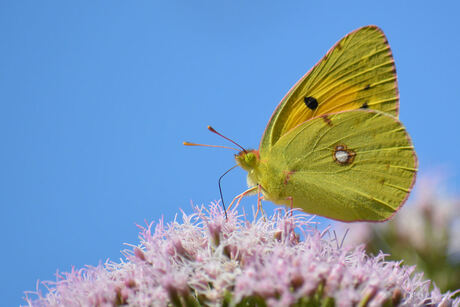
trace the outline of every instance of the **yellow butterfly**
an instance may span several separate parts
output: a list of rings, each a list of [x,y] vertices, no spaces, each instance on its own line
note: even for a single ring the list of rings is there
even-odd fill
[[[399,99],[395,66],[388,42],[382,31],[377,26],[365,26],[350,33],[336,43],[322,59],[303,77],[293,87],[282,100],[271,117],[260,143],[259,150],[243,150],[235,156],[237,164],[248,172],[248,184],[250,188],[243,195],[259,190],[266,200],[303,209],[305,212],[343,221],[382,221],[391,217],[405,202],[415,181],[417,166],[417,158],[409,136],[404,127],[398,119]]]

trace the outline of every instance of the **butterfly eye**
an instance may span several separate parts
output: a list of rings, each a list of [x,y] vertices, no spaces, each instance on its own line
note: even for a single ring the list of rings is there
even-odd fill
[[[256,167],[259,163],[257,151],[253,150],[249,150],[246,152],[242,151],[236,155],[235,156],[236,163],[241,167],[246,170],[250,170]]]
[[[334,161],[341,165],[345,165],[350,164],[352,163],[356,155],[357,154],[353,151],[349,149],[344,145],[339,145],[335,147],[333,154]]]
[[[315,98],[310,96],[306,96],[305,98],[304,96],[304,102],[307,107],[312,110],[315,110],[318,106],[318,102]]]
[[[245,157],[245,161],[247,165],[251,166],[255,165],[257,161],[257,157],[256,156],[253,152],[251,152],[247,153],[244,157]]]

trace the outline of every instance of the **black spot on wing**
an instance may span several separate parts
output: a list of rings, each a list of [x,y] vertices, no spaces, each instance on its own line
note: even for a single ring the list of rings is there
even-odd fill
[[[314,110],[318,107],[318,103],[316,99],[315,98],[310,96],[306,96],[305,98],[304,96],[304,102],[305,104],[309,109]]]
[[[365,90],[369,90],[371,86],[369,85],[371,84],[367,84],[364,89]]]
[[[368,109],[369,107],[368,103],[366,102],[365,102],[361,105],[360,109]]]

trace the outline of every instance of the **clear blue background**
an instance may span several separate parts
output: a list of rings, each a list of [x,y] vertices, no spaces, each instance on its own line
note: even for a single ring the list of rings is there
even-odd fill
[[[453,1],[235,1],[2,1],[0,5],[0,192],[1,212],[0,216],[1,252],[0,280],[3,306],[13,306],[22,303],[23,290],[35,290],[36,280],[53,280],[56,269],[67,272],[73,266],[95,265],[107,259],[118,260],[124,242],[136,244],[138,230],[134,224],[164,218],[168,222],[182,209],[192,213],[190,202],[206,204],[219,198],[216,179],[233,164],[233,152],[222,149],[190,148],[181,145],[184,140],[216,144],[227,144],[205,129],[208,124],[247,147],[257,147],[266,123],[278,102],[295,82],[339,39],[350,31],[368,24],[376,24],[384,30],[392,47],[397,67],[401,97],[401,118],[413,138],[419,157],[421,175],[439,167],[449,172],[451,189],[459,189],[459,96],[460,7]],[[224,193],[228,200],[245,188],[245,174],[239,169],[224,179]],[[256,201],[251,198],[244,204],[247,211]],[[264,208],[269,212],[274,208],[266,203]]]

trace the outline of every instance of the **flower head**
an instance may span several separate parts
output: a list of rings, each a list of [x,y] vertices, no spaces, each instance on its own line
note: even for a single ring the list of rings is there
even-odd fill
[[[369,306],[410,306],[430,303],[434,306],[460,305],[460,299],[452,299],[453,293],[441,294],[437,288],[430,290],[430,281],[424,280],[422,274],[416,274],[413,267],[402,266],[399,262],[386,261],[383,254],[373,257],[367,256],[362,246],[351,248],[342,248],[332,239],[316,229],[311,217],[305,214],[288,212],[280,209],[271,217],[262,217],[254,221],[248,221],[235,210],[228,212],[228,219],[216,203],[208,207],[195,207],[195,214],[182,214],[182,222],[174,221],[166,226],[160,221],[152,233],[152,224],[141,229],[139,245],[125,252],[126,261],[119,263],[109,262],[97,267],[90,267],[61,274],[56,282],[45,283],[49,290],[45,296],[37,291],[37,299],[26,298],[30,306],[169,306],[219,306],[223,304],[253,306],[264,304],[271,306],[308,305],[349,306],[358,304]]]

